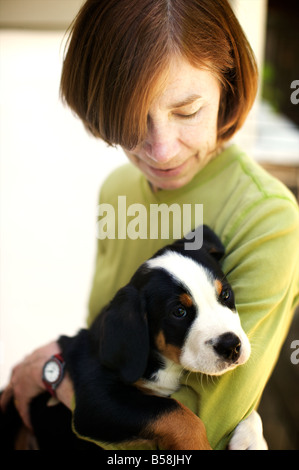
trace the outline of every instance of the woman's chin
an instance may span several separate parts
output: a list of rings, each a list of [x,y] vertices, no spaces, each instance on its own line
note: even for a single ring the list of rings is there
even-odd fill
[[[155,192],[159,190],[174,190],[179,189],[189,183],[192,179],[194,175],[190,176],[187,176],[172,180],[166,180],[168,181],[162,180],[154,179],[147,177],[148,181],[154,193]]]

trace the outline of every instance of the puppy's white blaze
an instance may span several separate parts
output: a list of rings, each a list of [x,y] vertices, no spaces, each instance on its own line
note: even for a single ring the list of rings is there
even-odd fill
[[[197,304],[199,295],[204,298],[207,303],[212,302],[213,298],[215,298],[215,288],[211,279],[210,278],[210,273],[201,265],[197,263],[192,259],[175,252],[167,251],[162,255],[147,261],[147,265],[151,268],[161,268],[165,270],[174,277],[176,281],[185,286],[192,296],[195,303]]]
[[[219,375],[244,363],[249,359],[251,349],[249,341],[241,326],[239,315],[223,305],[219,302],[212,275],[209,271],[192,259],[184,256],[178,253],[169,251],[158,257],[152,259],[147,262],[148,268],[163,268],[192,295],[193,301],[197,311],[197,315],[190,329],[185,342],[180,359],[182,366],[186,369],[212,375]],[[237,362],[233,364],[218,355],[213,346],[217,344],[217,340],[223,333],[233,333],[239,337],[241,344],[240,355]]]

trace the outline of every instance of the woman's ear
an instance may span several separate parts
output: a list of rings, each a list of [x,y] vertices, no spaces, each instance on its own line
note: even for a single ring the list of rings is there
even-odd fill
[[[139,291],[133,285],[127,285],[118,291],[114,298],[110,303],[95,320],[90,329],[93,345],[95,345],[102,365],[116,372],[125,383],[132,383],[139,379],[145,371],[148,359],[149,349],[149,340],[148,327],[146,313],[143,299]]]

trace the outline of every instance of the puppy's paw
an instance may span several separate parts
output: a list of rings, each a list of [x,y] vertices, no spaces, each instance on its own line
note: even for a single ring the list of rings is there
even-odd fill
[[[239,423],[234,432],[230,442],[228,446],[228,450],[268,450],[268,447],[263,435],[263,430],[262,421],[259,415],[255,410],[249,416],[249,417]]]

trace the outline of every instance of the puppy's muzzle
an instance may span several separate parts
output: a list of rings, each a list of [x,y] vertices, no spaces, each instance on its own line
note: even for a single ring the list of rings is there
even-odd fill
[[[219,337],[216,344],[212,345],[217,354],[223,358],[227,361],[234,363],[239,359],[241,350],[241,341],[239,337],[233,333],[229,332],[221,335]]]

